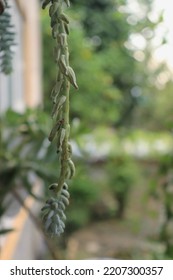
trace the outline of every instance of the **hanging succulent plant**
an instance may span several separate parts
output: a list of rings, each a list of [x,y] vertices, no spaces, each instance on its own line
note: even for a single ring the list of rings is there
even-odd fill
[[[75,167],[71,158],[72,152],[71,144],[69,142],[70,129],[69,118],[69,99],[70,83],[74,88],[78,89],[76,78],[74,71],[69,64],[69,54],[67,38],[69,33],[69,19],[63,11],[63,6],[64,2],[70,8],[70,0],[44,0],[42,6],[43,9],[50,5],[49,9],[50,23],[52,30],[52,36],[55,41],[56,39],[56,45],[54,51],[54,56],[57,67],[57,75],[55,83],[51,93],[51,97],[53,104],[52,115],[53,125],[48,138],[50,142],[56,141],[57,147],[57,154],[59,155],[60,165],[60,173],[57,182],[49,186],[49,190],[53,193],[53,197],[47,200],[46,205],[42,208],[43,214],[43,221],[46,231],[52,236],[61,234],[64,230],[65,225],[64,224],[65,216],[64,211],[69,202],[69,196],[67,180],[72,178],[75,173]]]
[[[4,0],[0,0],[0,15],[3,13],[5,8],[6,4]]]
[[[12,50],[12,46],[16,45],[14,41],[15,37],[14,27],[11,21],[10,6],[8,5],[6,1],[2,1],[2,0],[0,2],[0,70],[5,74],[10,74],[12,71],[12,60],[14,52]]]

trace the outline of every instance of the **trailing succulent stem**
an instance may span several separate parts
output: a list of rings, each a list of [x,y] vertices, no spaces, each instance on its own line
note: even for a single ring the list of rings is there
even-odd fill
[[[57,77],[53,88],[51,94],[53,105],[52,113],[53,125],[48,138],[50,142],[56,141],[57,149],[57,154],[59,155],[60,163],[60,171],[58,181],[50,186],[49,190],[53,192],[54,196],[46,201],[46,205],[42,208],[43,214],[43,220],[46,231],[52,235],[59,235],[64,231],[65,223],[64,225],[65,216],[64,211],[69,202],[69,197],[68,186],[66,181],[74,176],[75,168],[73,161],[71,160],[72,150],[71,145],[69,142],[70,127],[69,122],[69,98],[70,84],[78,89],[76,78],[74,71],[69,64],[69,54],[67,38],[69,33],[69,22],[68,18],[63,11],[63,6],[64,2],[69,8],[70,4],[70,0],[44,0],[42,6],[43,9],[50,4],[49,11],[49,15],[51,20],[52,36],[55,41],[56,39],[56,45],[54,49],[54,56],[57,67]]]
[[[14,52],[13,53],[12,48],[15,44],[14,39],[15,39],[15,35],[14,28],[13,24],[11,23],[10,6],[8,6],[7,2],[3,0],[4,1],[0,0],[0,71],[1,71],[5,74],[10,74],[12,71],[12,60]]]
[[[0,0],[0,16],[4,11],[5,10],[6,2],[4,0]]]

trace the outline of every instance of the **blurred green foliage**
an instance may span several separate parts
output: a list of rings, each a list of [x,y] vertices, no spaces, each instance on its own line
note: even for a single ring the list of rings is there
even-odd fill
[[[131,188],[132,187],[138,183],[138,179],[140,176],[140,170],[137,165],[135,161],[131,156],[125,154],[121,154],[123,155],[115,157],[111,157],[108,161],[107,166],[108,184],[112,193],[112,195],[117,203],[116,217],[120,219],[121,218],[123,218],[125,213],[127,200],[129,195],[129,192]]]
[[[13,190],[18,189],[19,186],[23,186],[27,192],[35,198],[42,201],[46,198],[37,196],[34,191],[34,182],[37,178],[41,179],[44,189],[43,195],[47,197],[47,188],[56,178],[58,170],[58,161],[54,146],[50,144],[47,138],[50,126],[50,120],[47,114],[37,110],[27,110],[25,114],[21,114],[10,110],[0,119],[2,124],[1,131],[0,167],[0,198],[2,210],[0,216],[4,215],[6,207],[3,203],[4,197],[9,193],[13,194]],[[109,200],[105,201],[104,197],[105,193],[109,193],[115,203],[113,208],[114,212],[113,216],[116,216],[116,201],[121,201],[127,197],[129,188],[135,180],[136,175],[132,168],[132,160],[123,153],[120,158],[110,157],[103,158],[101,166],[97,160],[91,161],[90,156],[85,153],[85,142],[81,141],[81,143],[78,147],[82,156],[78,157],[74,152],[75,161],[77,166],[77,172],[75,177],[70,183],[71,202],[67,212],[68,219],[67,222],[67,232],[69,233],[74,230],[89,223],[94,217],[98,211],[94,209],[94,205],[103,201],[107,217],[113,215],[110,211]],[[101,172],[103,177],[101,181],[99,180]],[[119,198],[121,193],[122,199]]]
[[[151,13],[152,6],[151,1],[140,1],[143,8],[141,14],[136,13],[135,15],[126,8],[126,1],[103,1],[87,1],[82,5],[81,1],[72,1],[72,9],[68,11],[71,22],[70,34],[69,38],[70,60],[76,73],[80,91],[76,93],[72,88],[71,91],[71,119],[78,118],[85,129],[92,128],[99,125],[100,123],[111,126],[116,127],[128,125],[132,125],[137,108],[149,103],[145,97],[153,87],[148,81],[156,79],[163,68],[158,66],[156,70],[146,67],[151,57],[152,49],[152,41],[156,26],[160,23],[161,18],[153,22],[147,15]],[[51,61],[53,49],[50,37],[49,18],[46,12],[42,12],[43,54],[44,93],[45,99],[45,110],[50,111],[50,102],[48,101],[54,80],[55,67]],[[144,42],[145,47],[141,50],[134,46],[131,37],[140,36],[140,40]],[[128,22],[131,17],[136,20],[133,25]],[[92,114],[88,114],[88,110],[92,111]],[[142,58],[137,59],[141,54]]]
[[[86,1],[72,0],[72,10],[67,11],[70,17],[71,25],[69,40],[70,48],[70,60],[75,70],[79,86],[79,92],[71,91],[71,121],[72,127],[71,132],[72,138],[76,140],[81,153],[94,171],[88,173],[88,169],[85,164],[80,172],[72,182],[72,209],[69,222],[70,228],[77,227],[88,222],[91,216],[92,202],[99,208],[102,200],[106,202],[106,208],[110,216],[113,210],[113,217],[124,217],[131,188],[138,185],[141,174],[145,177],[148,169],[147,160],[155,160],[162,171],[162,158],[159,153],[168,154],[172,146],[171,133],[173,123],[172,118],[171,93],[173,88],[170,73],[165,63],[152,65],[154,47],[153,40],[159,27],[162,26],[163,14],[159,13],[157,17],[152,17],[153,0],[140,0],[136,2],[136,10],[125,0],[114,1],[110,0],[92,0]],[[52,56],[52,46],[49,41],[50,31],[48,27],[49,21],[46,14],[42,12],[44,55],[43,55],[45,110],[50,112],[50,104],[48,100],[54,78],[54,68],[50,60]],[[136,156],[146,161],[145,166],[136,162],[134,151],[129,157],[122,149],[123,145],[129,148],[129,152],[136,146]],[[155,188],[155,193],[159,192],[160,188],[157,179],[160,175],[151,172],[152,176],[145,179],[146,190],[150,181],[156,181]],[[96,176],[99,169],[103,175],[101,183]],[[157,47],[167,42],[164,34]],[[167,201],[160,198],[160,202],[166,207]],[[105,197],[109,193],[113,199],[113,205],[111,200]],[[97,194],[98,200],[94,200],[95,194],[93,188]],[[112,133],[116,136],[113,141],[111,137]],[[169,171],[172,166],[172,162],[168,166]],[[73,206],[73,194],[76,202]],[[165,151],[164,144],[168,147]],[[77,167],[82,166],[82,161]],[[137,156],[140,150],[142,154]],[[85,201],[86,196],[90,199]]]
[[[30,179],[30,172],[34,171],[38,176],[45,180],[45,183],[57,174],[52,161],[56,158],[53,148],[48,142],[47,138],[47,134],[49,131],[49,119],[44,113],[36,111],[29,110],[24,114],[20,114],[10,110],[5,114],[1,120],[2,125],[1,130],[0,162],[0,183],[1,187],[0,198],[1,199],[11,190],[22,184],[24,185],[30,194],[33,195],[32,188],[33,183]],[[46,161],[42,161],[46,158]]]
[[[98,187],[97,188],[97,184],[91,176],[88,175],[89,171],[86,165],[80,161],[79,161],[75,163],[78,165],[76,166],[78,166],[76,175],[73,181],[71,182],[70,187],[71,199],[70,206],[67,210],[67,214],[68,218],[67,223],[67,232],[71,232],[78,228],[87,224],[91,221],[92,213],[92,207],[98,200],[100,195],[100,191]]]
[[[172,170],[173,162],[173,149],[172,152],[166,155],[161,156],[159,161],[159,165],[158,165],[155,178],[151,182],[150,188],[150,192],[151,196],[153,196],[155,200],[160,201],[162,208],[161,210],[162,218],[161,224],[159,232],[158,239],[160,241],[164,244],[164,250],[162,255],[156,258],[165,259],[172,259],[173,257],[173,240],[172,236],[173,226],[173,202],[172,204],[173,198],[173,174]]]
[[[151,142],[152,151],[148,160],[156,160],[158,169],[152,178],[151,188],[148,193],[148,197],[152,196],[159,197],[161,205],[168,209],[170,202],[166,193],[160,197],[160,186],[165,191],[165,185],[160,183],[160,178],[172,175],[172,154],[169,155],[173,127],[171,95],[173,87],[170,81],[170,74],[164,63],[151,68],[151,59],[153,51],[152,41],[157,28],[162,23],[162,13],[154,22],[151,15],[153,0],[138,0],[139,12],[134,13],[127,4],[127,0],[90,0],[86,1],[72,0],[72,9],[67,10],[70,20],[70,34],[69,39],[71,64],[75,71],[79,86],[79,92],[74,91],[71,87],[70,98],[71,135],[75,149],[73,154],[77,169],[76,176],[70,183],[71,202],[67,212],[67,232],[70,233],[74,230],[87,224],[97,217],[116,217],[123,218],[130,193],[134,186],[138,187],[139,179],[143,166],[136,160],[134,152],[130,154],[132,144],[137,146],[138,139]],[[5,195],[21,183],[31,195],[35,196],[32,189],[32,180],[30,180],[30,172],[34,174],[43,180],[45,195],[47,186],[55,180],[58,169],[58,160],[54,145],[50,145],[47,139],[51,125],[50,113],[51,109],[50,93],[55,79],[55,65],[53,61],[53,45],[47,12],[42,11],[41,15],[43,46],[43,79],[44,113],[40,110],[29,110],[24,114],[20,114],[10,111],[1,119],[2,127],[2,143],[0,153],[0,198],[2,202]],[[162,140],[168,144],[168,153],[162,157],[157,155],[155,140],[160,140],[158,135],[161,131],[166,132],[166,136],[161,135]],[[160,235],[160,240],[166,243],[167,249],[166,254],[170,256],[168,237],[165,232],[167,227],[167,217]],[[147,191],[150,178],[145,178],[145,171],[143,177]],[[143,45],[135,46],[136,38],[142,40]],[[128,147],[129,153],[122,149],[123,145]],[[0,210],[0,215],[4,213],[4,209]],[[164,37],[160,44],[165,43]],[[142,159],[146,159],[144,154]]]

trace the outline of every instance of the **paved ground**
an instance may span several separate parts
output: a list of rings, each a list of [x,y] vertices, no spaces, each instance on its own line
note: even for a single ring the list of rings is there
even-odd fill
[[[135,187],[131,194],[126,210],[125,219],[120,221],[115,219],[96,222],[74,233],[70,238],[68,242],[66,259],[109,258],[128,259],[151,259],[154,251],[157,254],[161,253],[164,249],[162,245],[155,241],[157,239],[159,232],[162,214],[161,203],[152,198],[148,198],[144,202],[146,189],[144,185],[143,187]]]
[[[69,259],[102,258],[107,258],[130,259],[151,259],[153,252],[160,252],[163,250],[163,246],[162,246],[156,242],[147,240],[147,238],[138,233],[138,234],[134,232],[129,224],[113,221],[108,221],[106,222],[100,222],[96,223],[73,234],[70,238],[68,244],[67,252],[68,252],[66,257]]]

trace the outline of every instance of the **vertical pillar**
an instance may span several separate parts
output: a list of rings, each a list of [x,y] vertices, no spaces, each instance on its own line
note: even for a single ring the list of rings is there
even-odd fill
[[[38,0],[31,0],[29,1],[22,1],[23,8],[25,16],[23,27],[23,31],[24,63],[24,83],[25,97],[26,107],[30,107],[30,108],[38,106],[42,103],[41,86],[41,46],[40,23],[40,9]]]

